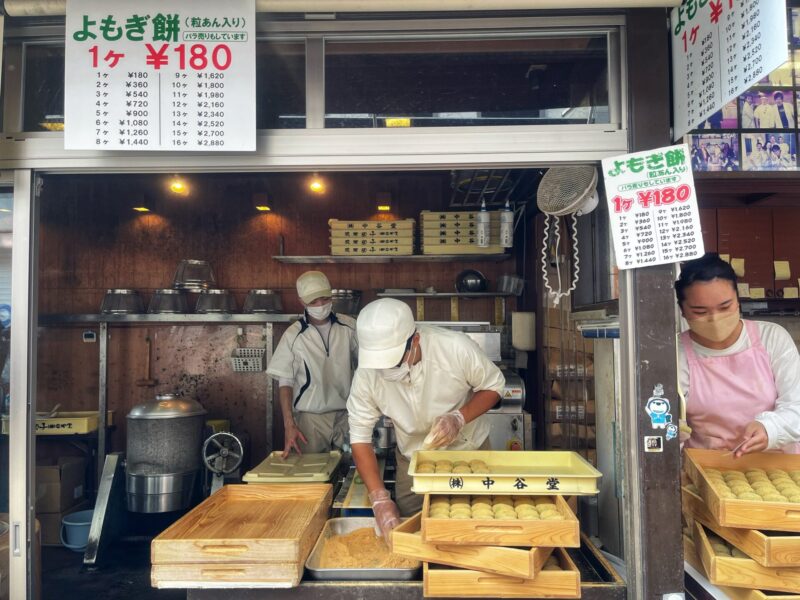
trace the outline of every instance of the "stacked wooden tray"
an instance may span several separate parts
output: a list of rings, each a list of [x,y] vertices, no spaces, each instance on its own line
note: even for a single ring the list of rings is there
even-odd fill
[[[570,451],[418,451],[413,454],[408,473],[413,477],[413,491],[417,493],[531,495],[593,495],[598,493],[598,481],[602,474],[576,452]],[[484,463],[487,468],[478,472],[450,472],[442,471],[426,472],[419,466],[424,463],[469,463],[476,460]]]
[[[299,485],[287,484],[263,485],[228,485],[208,498],[154,539],[151,546],[151,581],[155,588],[287,588],[299,585],[306,560],[327,519],[332,497],[332,485],[307,483]]]
[[[374,256],[393,255],[397,256],[410,255],[414,254],[415,221],[411,219],[388,221],[343,221],[335,219],[329,220],[331,247],[331,255],[336,256]]]
[[[490,244],[487,248],[478,246],[477,229],[478,211],[447,212],[421,211],[420,215],[421,243],[423,254],[497,254],[502,253],[506,250],[499,244],[500,226],[500,211],[490,211]]]
[[[730,597],[753,599],[765,596],[762,590],[800,595],[800,496],[792,492],[800,487],[800,456],[775,453],[751,454],[735,460],[728,452],[690,449],[686,453],[685,468],[693,484],[682,488],[683,512],[693,538],[697,556],[705,574],[713,584],[739,590]],[[768,594],[769,598],[780,597]]]
[[[495,519],[473,513],[471,517],[443,517],[436,507],[445,501],[470,502],[470,496],[455,496],[425,495],[422,512],[403,523],[392,532],[392,551],[398,554],[423,561],[424,593],[426,597],[489,597],[508,598],[525,597],[580,598],[580,572],[563,548],[580,546],[579,524],[574,514],[562,497],[515,496],[515,503],[533,507],[536,500],[547,506],[547,514],[558,514],[551,520],[521,520],[497,510]],[[493,501],[492,496],[473,496],[473,504],[487,506]],[[510,496],[503,496],[501,501],[511,507]],[[452,515],[461,509],[452,509]]]

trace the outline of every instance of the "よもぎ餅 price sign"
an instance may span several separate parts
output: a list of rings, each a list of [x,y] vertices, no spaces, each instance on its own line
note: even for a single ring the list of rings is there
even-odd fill
[[[65,104],[65,145],[67,149],[194,151],[253,151],[256,145],[255,90],[255,0],[194,0],[187,2],[144,0],[133,2],[108,2],[100,0],[68,0],[66,21]]]
[[[705,254],[688,148],[685,144],[604,159],[602,163],[613,240],[618,269],[628,269],[670,263],[696,258]]]

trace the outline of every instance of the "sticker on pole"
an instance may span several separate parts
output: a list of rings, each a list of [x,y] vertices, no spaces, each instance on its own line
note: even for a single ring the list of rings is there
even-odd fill
[[[687,144],[683,144],[604,159],[602,165],[617,267],[621,270],[672,263],[700,257],[704,254],[704,249],[697,202]]]
[[[189,2],[150,0],[123,3],[100,0],[68,0],[66,17],[64,147],[71,150],[254,151],[256,144],[255,39],[255,0],[193,0]]]

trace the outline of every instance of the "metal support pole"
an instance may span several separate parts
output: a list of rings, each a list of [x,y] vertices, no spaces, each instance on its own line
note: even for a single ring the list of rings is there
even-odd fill
[[[274,409],[274,390],[275,382],[266,374],[267,379],[266,394],[266,412],[265,417],[266,425],[266,452],[268,456],[273,451],[273,433],[274,421],[273,417]],[[262,333],[266,350],[266,364],[270,364],[273,354],[273,323],[264,324]]]
[[[36,287],[38,241],[36,233],[38,220],[37,202],[32,187],[32,174],[30,170],[18,170],[14,175],[12,279],[12,293],[10,385],[9,485],[10,541],[9,574],[10,599],[34,598],[36,593],[32,567],[35,530],[35,443],[37,320],[38,316]]]
[[[107,422],[107,378],[108,356],[108,322],[101,322],[99,328],[99,364],[98,387],[98,439],[95,487],[97,488],[102,478],[105,460],[106,450]]]

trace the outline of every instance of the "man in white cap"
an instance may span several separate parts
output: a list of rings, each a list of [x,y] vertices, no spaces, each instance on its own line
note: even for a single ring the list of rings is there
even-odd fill
[[[325,452],[335,447],[341,448],[348,438],[348,424],[346,403],[357,358],[358,349],[355,332],[355,321],[350,317],[333,313],[330,282],[321,271],[307,271],[298,278],[296,284],[298,295],[305,308],[304,317],[291,325],[283,335],[267,368],[268,375],[278,380],[280,404],[284,422],[285,437],[284,458],[294,449],[298,454]]]
[[[496,404],[505,385],[505,380],[500,370],[469,337],[462,333],[431,326],[416,326],[409,306],[396,299],[380,299],[367,305],[358,316],[359,366],[354,377],[347,404],[352,452],[360,475],[367,487],[378,527],[387,540],[390,530],[399,523],[399,516],[412,514],[421,508],[422,498],[411,491],[411,479],[408,475],[409,461],[414,451],[422,448],[460,450],[488,449],[489,423],[482,415]],[[396,432],[397,447],[395,455],[397,460],[395,492],[396,505],[381,480],[372,443],[373,427],[382,414],[391,418]]]

